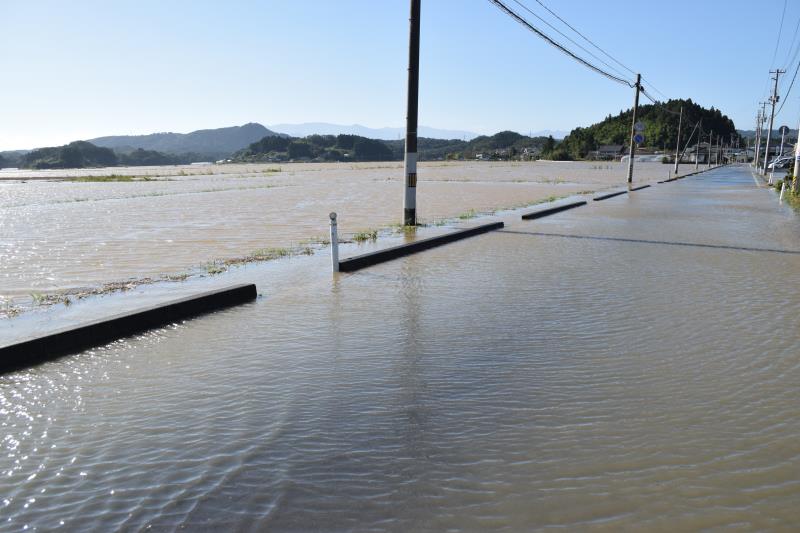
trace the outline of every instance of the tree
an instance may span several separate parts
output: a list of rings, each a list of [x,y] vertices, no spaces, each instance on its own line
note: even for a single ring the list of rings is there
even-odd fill
[[[302,142],[293,141],[288,144],[288,148],[287,150],[289,159],[309,158],[313,157],[311,147],[308,143]]]
[[[385,144],[378,140],[360,137],[354,141],[353,147],[355,158],[360,161],[387,161],[392,159],[393,155],[392,150]]]
[[[357,139],[361,138],[355,135],[341,134],[337,136],[337,138],[335,147],[346,150],[350,150],[354,149],[354,145]]]
[[[556,143],[551,134],[550,136],[548,136],[543,146],[542,147],[542,152],[544,153],[548,153],[552,152],[555,148],[556,147]]]

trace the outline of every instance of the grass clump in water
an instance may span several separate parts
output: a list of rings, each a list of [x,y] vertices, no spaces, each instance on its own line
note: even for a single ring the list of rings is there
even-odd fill
[[[377,240],[378,234],[378,230],[370,230],[368,231],[360,232],[353,234],[353,241],[358,242],[374,241]]]
[[[465,220],[477,217],[479,214],[476,210],[472,209],[469,210],[458,215],[458,219],[463,220]]]
[[[0,302],[0,318],[13,318],[21,313],[21,309],[8,301]]]
[[[291,250],[287,248],[271,248],[262,248],[254,250],[250,255],[254,260],[270,260],[285,257],[291,255]]]
[[[101,183],[110,182],[122,182],[145,181],[152,181],[148,176],[140,177],[129,175],[122,175],[110,174],[112,175],[100,176],[89,176],[77,177],[70,180],[76,182],[97,182]]]
[[[223,273],[227,270],[226,266],[217,262],[211,262],[204,265],[203,267],[207,273],[207,274],[211,275],[215,275]]]

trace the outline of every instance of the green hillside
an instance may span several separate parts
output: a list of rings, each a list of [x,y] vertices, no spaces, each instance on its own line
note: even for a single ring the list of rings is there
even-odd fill
[[[238,161],[251,162],[299,160],[322,161],[401,161],[404,156],[404,140],[379,140],[353,135],[312,135],[302,138],[267,136],[236,153],[233,158]],[[456,139],[435,139],[422,137],[418,139],[418,149],[419,159],[423,161],[451,159],[474,159],[479,153],[489,158],[517,158],[527,150],[532,153],[555,146],[555,142],[552,138],[540,137],[528,137],[515,132],[505,131],[491,136],[480,136],[468,142]]]
[[[102,148],[85,141],[76,141],[64,146],[41,148],[30,152],[23,157],[21,163],[23,167],[39,169],[99,167],[112,166],[118,164],[118,159],[114,151],[108,148]]]
[[[683,125],[682,142],[686,142],[694,124],[702,119],[702,127],[705,132],[713,131],[715,135],[722,135],[724,139],[738,138],[738,133],[732,120],[713,107],[706,109],[689,100],[671,100],[660,105],[649,104],[640,106],[637,120],[643,123],[645,127],[644,133],[645,141],[643,146],[672,150],[676,146],[679,117],[678,112],[683,105]],[[588,153],[603,145],[628,145],[631,132],[632,110],[626,110],[615,116],[610,115],[602,121],[584,128],[576,128],[552,151],[544,156],[555,159],[578,159],[586,157]],[[691,143],[697,142],[697,133]]]

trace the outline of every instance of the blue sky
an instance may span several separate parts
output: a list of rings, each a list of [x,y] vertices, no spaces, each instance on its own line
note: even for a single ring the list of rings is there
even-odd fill
[[[0,4],[3,95],[0,113],[0,149],[29,148],[112,134],[141,134],[159,131],[187,131],[256,121],[265,124],[310,122],[357,123],[373,127],[400,126],[404,123],[409,4],[407,0],[229,0],[225,1],[155,0],[2,0]],[[634,92],[578,65],[515,22],[486,0],[422,0],[420,124],[486,133],[509,129],[523,132],[588,125],[631,105]],[[766,96],[769,67],[788,68],[789,47],[800,16],[800,2],[789,0],[779,50],[772,62],[784,0],[743,1],[541,0],[628,67],[640,72],[668,97],[690,97],[702,105],[718,107],[742,128],[752,128],[758,100]],[[800,79],[778,121],[795,127],[800,114]],[[536,12],[547,16],[536,0],[519,0]],[[782,84],[784,93],[794,73],[794,65]]]

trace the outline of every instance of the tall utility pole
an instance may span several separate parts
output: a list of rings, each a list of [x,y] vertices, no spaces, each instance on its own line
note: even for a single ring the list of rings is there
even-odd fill
[[[756,130],[756,137],[754,140],[754,152],[755,150],[754,159],[754,167],[757,169],[759,165],[760,141],[761,112],[760,108],[757,113]]]
[[[779,99],[777,92],[779,76],[786,72],[779,69],[775,71],[770,71],[771,74],[775,73],[774,81],[775,81],[773,93],[772,97],[770,98],[771,108],[771,113],[769,123],[768,135],[766,141],[766,150],[763,165],[763,173],[766,174],[769,160],[769,152],[775,112],[775,106]]]
[[[721,144],[721,136],[718,136],[717,139],[716,160],[716,165],[719,166],[720,162],[720,150],[722,145]]]
[[[636,134],[635,127],[636,127],[639,99],[639,95],[641,88],[641,75],[637,74],[635,89],[635,96],[632,117],[632,121],[629,152],[629,158],[627,174],[627,181],[629,188],[632,183],[633,175],[633,165],[635,153],[635,145],[634,138]]]
[[[407,110],[405,153],[405,187],[403,225],[412,226],[416,225],[416,196],[417,174],[417,143],[419,76],[420,24],[421,0],[410,0],[410,23]]]
[[[744,162],[747,163],[748,163],[749,157],[749,137],[747,137],[746,140],[746,146]]]
[[[699,166],[699,153],[700,143],[702,139],[702,119],[701,119],[698,126],[698,138],[696,146],[695,163],[695,171],[697,171]]]
[[[706,168],[709,169],[711,165],[711,147],[713,140],[713,131],[709,131],[709,138],[707,154],[707,163]]]
[[[783,155],[785,138],[786,130],[789,129],[785,127],[781,127],[780,129],[781,135],[781,141],[779,153],[779,157],[782,157]]]
[[[759,170],[761,162],[761,153],[763,146],[762,138],[763,128],[764,123],[766,119],[766,108],[767,102],[760,102],[761,108],[759,112],[757,135],[757,139],[756,158],[755,166],[757,171]]]
[[[681,137],[682,115],[683,107],[681,106],[680,110],[678,130],[676,148],[676,156],[674,168],[674,173],[677,177],[678,171],[680,158],[681,156],[680,151]]]

